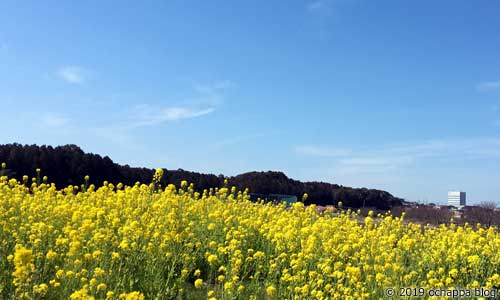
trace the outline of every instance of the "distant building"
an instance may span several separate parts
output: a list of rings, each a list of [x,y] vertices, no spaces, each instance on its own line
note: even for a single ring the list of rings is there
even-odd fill
[[[294,203],[298,200],[296,196],[292,195],[271,194],[270,194],[268,197],[269,198],[279,202],[286,202],[288,206]]]
[[[449,191],[448,194],[448,205],[451,206],[457,207],[457,208],[461,207],[466,206],[466,194],[465,192],[457,191]]]
[[[286,202],[288,206],[298,201],[297,197],[293,195],[272,194],[267,195],[254,193],[249,193],[251,202],[252,201],[262,200],[267,201],[274,201],[279,203],[282,202]]]

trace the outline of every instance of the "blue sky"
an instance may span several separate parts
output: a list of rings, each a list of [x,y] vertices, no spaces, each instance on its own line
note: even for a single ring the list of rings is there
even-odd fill
[[[500,2],[484,0],[421,1],[316,0],[306,1],[184,1],[118,1],[1,1],[0,6],[0,104],[4,129],[0,131],[0,143],[78,144],[86,151],[110,156],[116,162],[136,166],[176,168],[219,174],[231,175],[254,170],[281,170],[294,179],[327,181],[349,186],[383,189],[410,200],[444,203],[448,189],[466,190],[470,203],[500,199]]]

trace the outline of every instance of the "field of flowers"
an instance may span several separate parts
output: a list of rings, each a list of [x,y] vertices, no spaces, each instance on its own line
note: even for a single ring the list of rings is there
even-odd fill
[[[0,299],[125,299],[129,300],[154,299],[384,299],[384,287],[500,287],[500,236],[497,229],[455,225],[434,227],[410,224],[389,215],[361,217],[349,210],[326,211],[318,215],[313,205],[305,207],[301,202],[290,206],[249,202],[246,192],[239,192],[232,188],[220,188],[198,193],[185,181],[178,187],[171,185],[162,188],[157,182],[162,173],[159,169],[152,183],[127,186],[105,183],[99,188],[90,185],[74,186],[58,189],[42,178],[30,179],[25,177],[23,183],[3,176],[0,181]]]

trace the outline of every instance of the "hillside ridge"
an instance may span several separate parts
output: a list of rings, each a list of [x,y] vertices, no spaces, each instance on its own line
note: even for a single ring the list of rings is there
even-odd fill
[[[90,175],[90,183],[100,185],[105,181],[116,183],[121,182],[127,185],[132,185],[136,182],[146,183],[151,181],[154,169],[135,167],[115,163],[107,156],[84,152],[79,146],[71,144],[62,146],[32,145],[23,145],[16,143],[0,145],[0,161],[7,164],[6,174],[12,177],[20,179],[23,175],[36,176],[35,169],[40,168],[43,175],[48,176],[50,182],[54,182],[59,187],[83,183],[85,175]],[[198,173],[181,169],[173,170],[166,169],[161,184],[172,183],[178,185],[183,180],[193,183],[197,191],[202,191],[209,188],[223,186],[225,178],[229,180],[229,185],[234,186],[241,190],[249,188],[251,192],[265,195],[272,194],[282,194],[295,195],[300,199],[305,192],[309,195],[307,203],[321,205],[337,205],[340,200],[345,206],[354,208],[369,207],[386,210],[402,204],[403,200],[392,195],[385,191],[374,189],[345,187],[341,185],[315,181],[302,182],[290,178],[280,171],[252,171],[229,177],[219,175]]]

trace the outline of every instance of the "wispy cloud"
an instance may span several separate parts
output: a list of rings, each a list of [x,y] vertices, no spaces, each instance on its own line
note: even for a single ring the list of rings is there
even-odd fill
[[[496,81],[493,81],[483,82],[477,85],[477,89],[480,91],[484,92],[491,91],[495,90],[500,89],[500,80]]]
[[[213,106],[217,106],[221,105],[222,99],[226,91],[235,87],[237,87],[235,83],[229,80],[224,80],[206,84],[200,84],[198,83],[193,85],[193,90],[198,95],[193,98],[197,102],[202,102],[209,105]]]
[[[162,101],[152,101],[148,103],[135,104],[124,101],[119,105],[115,105],[109,114],[104,117],[94,117],[92,126],[87,124],[87,118],[94,115],[93,110],[97,104],[103,103],[96,100],[86,100],[86,108],[77,115],[70,116],[71,119],[55,114],[49,114],[40,118],[35,115],[34,119],[38,121],[37,126],[51,130],[47,132],[83,132],[89,136],[93,136],[107,144],[134,151],[142,148],[137,141],[142,137],[138,135],[141,128],[186,121],[197,118],[202,118],[215,112],[222,105],[223,91],[229,87],[228,83],[219,82],[212,85],[204,85],[206,91],[198,91],[192,86],[192,96],[187,99],[169,99]],[[127,95],[122,95],[114,97],[114,104]],[[108,105],[105,109],[112,108]]]
[[[352,151],[348,149],[332,148],[318,146],[310,145],[301,145],[303,146],[299,146],[295,147],[295,152],[302,155],[322,157],[339,157],[351,155]]]
[[[217,81],[211,84],[195,84],[194,86],[194,90],[200,93],[213,95],[218,93],[219,92],[236,86],[235,83],[229,80],[223,80],[221,81]]]
[[[306,11],[311,14],[321,16],[328,16],[332,14],[333,10],[333,0],[316,0],[318,1],[313,1],[308,3],[306,6]]]
[[[215,108],[197,109],[178,107],[171,107],[173,108],[168,108],[164,110],[163,110],[162,114],[163,116],[163,120],[168,121],[177,121],[175,120],[194,118],[209,114],[215,111]]]
[[[311,33],[321,40],[329,40],[331,37],[331,33],[330,28],[334,25],[333,20],[338,20],[339,11],[343,5],[352,1],[350,0],[311,0],[306,3],[304,10],[308,17],[309,25],[311,26],[312,32]]]
[[[127,121],[123,128],[133,128],[156,125],[169,122],[173,122],[202,117],[214,113],[222,103],[222,100],[224,91],[235,86],[234,83],[228,80],[224,80],[209,84],[197,84],[193,86],[195,94],[191,99],[180,101],[175,101],[176,105],[164,105],[158,104],[154,105],[148,104],[141,104],[135,106],[127,111]]]
[[[86,72],[86,70],[80,67],[76,66],[67,66],[60,68],[58,71],[58,76],[65,81],[69,83],[76,84],[81,84],[85,82],[86,80],[85,76]]]
[[[318,157],[324,157],[330,165],[336,167],[336,173],[341,174],[370,173],[382,173],[404,168],[408,168],[416,165],[428,159],[433,159],[438,163],[442,162],[459,161],[475,159],[500,159],[500,138],[493,137],[491,138],[447,139],[426,141],[419,143],[411,143],[395,145],[388,145],[372,150],[349,150],[343,149],[337,150],[324,147],[320,147],[300,146],[295,148],[295,152],[300,154]]]
[[[132,122],[130,122],[128,127],[132,128],[159,124],[167,122],[172,122],[187,119],[195,118],[210,114],[216,111],[214,107],[201,108],[185,107],[174,107],[158,108],[152,107],[148,105],[141,105],[136,107],[134,112],[132,114]]]
[[[61,116],[51,115],[47,115],[42,117],[39,121],[39,125],[46,128],[60,128],[66,126],[70,121],[69,119]]]

